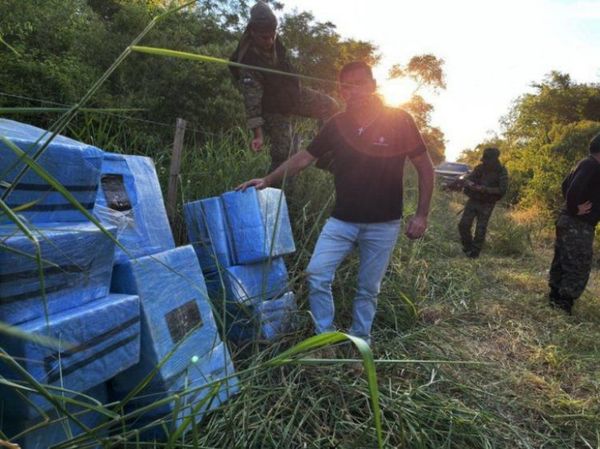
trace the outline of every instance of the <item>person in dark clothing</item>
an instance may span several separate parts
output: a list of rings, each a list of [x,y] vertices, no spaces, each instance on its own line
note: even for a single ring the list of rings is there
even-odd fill
[[[562,184],[562,192],[565,199],[565,203],[556,222],[556,238],[554,248],[554,255],[549,274],[549,302],[551,306],[561,309],[570,315],[575,301],[581,296],[587,284],[592,266],[593,244],[595,233],[595,228],[600,218],[600,133],[591,140],[589,147],[590,156],[578,163],[574,169],[564,180]]]
[[[292,143],[291,123],[290,118],[294,115],[319,119],[322,123],[337,112],[339,107],[336,101],[331,97],[315,90],[303,87],[297,77],[229,66],[231,71],[243,95],[248,125],[253,132],[253,138],[251,142],[251,150],[257,152],[262,150],[265,136],[269,137],[272,161],[271,170],[283,163],[295,149]],[[266,3],[259,1],[251,9],[249,22],[236,49],[230,58],[231,61],[295,74],[296,72],[288,58],[287,51],[276,32],[277,18]]]
[[[425,233],[434,181],[433,166],[422,137],[412,117],[406,111],[386,107],[375,94],[376,86],[370,66],[363,62],[357,61],[344,66],[339,74],[340,92],[346,103],[346,110],[332,117],[306,149],[297,153],[264,178],[250,180],[237,187],[243,189],[252,186],[261,189],[277,183],[287,174],[293,176],[329,152],[333,153],[333,173],[336,195],[335,205],[331,216],[323,227],[307,269],[310,308],[317,333],[334,331],[334,301],[331,288],[337,267],[355,248],[359,253],[358,283],[353,305],[353,318],[349,333],[369,342],[377,304],[377,296],[400,230],[403,211],[403,175],[405,162],[410,161],[418,172],[419,199],[416,213],[407,222],[406,235],[412,239],[420,238]]]
[[[508,175],[506,169],[499,161],[500,151],[496,148],[486,148],[483,153],[481,162],[465,179],[464,192],[469,198],[465,206],[458,228],[464,253],[469,257],[475,258],[479,256],[485,240],[488,223],[496,203],[500,199],[505,195],[508,184]],[[474,237],[471,230],[474,220],[476,222]]]

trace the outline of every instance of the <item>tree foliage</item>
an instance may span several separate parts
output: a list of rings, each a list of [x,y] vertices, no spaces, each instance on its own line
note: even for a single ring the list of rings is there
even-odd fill
[[[445,160],[445,143],[444,134],[441,129],[431,124],[431,114],[434,109],[433,105],[425,100],[420,93],[425,87],[436,93],[441,89],[446,89],[445,76],[443,69],[444,60],[430,54],[412,56],[407,65],[396,64],[390,69],[388,74],[390,79],[401,78],[410,78],[417,84],[410,100],[401,106],[412,114],[417,125],[420,129],[433,161],[437,164]]]
[[[540,82],[532,85],[534,91],[520,96],[514,103],[512,108],[503,119],[504,133],[495,143],[501,149],[502,157],[509,171],[511,182],[509,197],[513,202],[520,202],[524,206],[540,205],[554,211],[558,210],[563,200],[560,190],[561,181],[577,162],[587,155],[589,140],[600,131],[600,84],[575,83],[568,74],[552,71]],[[461,160],[466,161],[472,159],[486,144],[482,143],[473,149],[464,151],[461,156]]]

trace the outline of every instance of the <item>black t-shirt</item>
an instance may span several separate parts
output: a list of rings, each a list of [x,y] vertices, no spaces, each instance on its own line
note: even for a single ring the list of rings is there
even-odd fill
[[[378,223],[402,218],[403,174],[405,159],[415,157],[426,152],[425,144],[411,116],[403,110],[384,107],[374,122],[361,129],[346,111],[333,117],[309,145],[307,150],[312,156],[319,158],[329,151],[333,151],[334,165],[333,170],[336,193],[336,201],[332,216],[343,221],[359,223]]]
[[[562,184],[562,190],[565,200],[565,206],[562,212],[595,226],[600,219],[600,164],[594,157],[590,156],[580,161],[576,167],[564,180]],[[577,215],[578,205],[585,203],[587,200],[593,204],[589,214],[582,215]]]

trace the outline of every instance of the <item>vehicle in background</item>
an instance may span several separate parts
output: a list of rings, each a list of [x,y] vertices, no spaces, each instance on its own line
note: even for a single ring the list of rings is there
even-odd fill
[[[464,178],[471,170],[468,164],[453,162],[443,162],[436,167],[435,168],[435,172],[438,184],[442,189],[455,190],[461,190],[462,188]]]

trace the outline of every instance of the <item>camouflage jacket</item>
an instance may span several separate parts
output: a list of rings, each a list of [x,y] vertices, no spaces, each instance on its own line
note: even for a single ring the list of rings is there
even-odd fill
[[[263,112],[287,114],[292,111],[299,100],[300,90],[300,83],[298,78],[243,68],[230,67],[232,74],[236,80],[244,98],[245,107],[249,128],[253,129],[264,125]],[[252,44],[248,31],[244,34],[230,60],[253,66],[263,67],[291,73],[295,73],[287,55],[287,51],[277,36],[272,53],[268,54],[255,48]]]
[[[465,179],[474,183],[479,188],[476,190],[465,185],[464,192],[469,198],[479,201],[486,202],[495,202],[502,198],[506,193],[508,186],[508,174],[506,168],[499,163],[489,166],[482,164],[477,165],[471,173]]]

